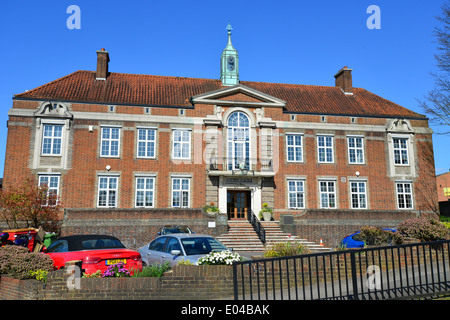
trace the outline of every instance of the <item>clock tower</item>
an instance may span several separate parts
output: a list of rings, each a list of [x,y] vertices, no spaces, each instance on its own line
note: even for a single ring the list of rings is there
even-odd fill
[[[239,84],[239,72],[238,55],[237,50],[235,50],[231,42],[231,32],[232,28],[229,22],[227,28],[228,38],[228,42],[226,47],[223,51],[221,57],[221,74],[220,76],[223,86],[231,86]]]

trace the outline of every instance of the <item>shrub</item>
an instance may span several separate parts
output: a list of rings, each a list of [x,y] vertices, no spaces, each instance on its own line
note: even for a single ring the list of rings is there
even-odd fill
[[[384,230],[380,227],[372,226],[366,226],[361,229],[361,232],[353,237],[354,239],[360,241],[364,241],[368,245],[372,245],[377,246],[395,244],[403,244],[403,236],[398,232],[393,232],[389,230]]]
[[[47,255],[43,253],[30,253],[27,248],[11,245],[0,248],[0,273],[4,274],[8,274],[15,278],[22,279],[36,278],[31,273],[39,270],[46,271],[53,271],[53,260]]]
[[[198,265],[230,265],[234,262],[241,261],[241,258],[239,254],[226,250],[227,251],[216,252],[212,252],[206,256],[202,257],[198,260]]]
[[[179,260],[177,264],[178,265],[195,265],[191,262],[189,261],[191,260],[186,260],[182,259],[183,260]]]
[[[203,208],[204,211],[207,212],[220,212],[219,208],[216,206],[215,206],[214,202],[210,202],[210,204],[209,205],[205,205]]]
[[[46,283],[47,279],[48,272],[49,271],[40,269],[36,271],[30,271],[30,275],[37,280]]]
[[[262,208],[259,212],[259,218],[262,219],[263,215],[264,212],[268,212],[272,214],[273,213],[273,209],[269,207],[267,203],[263,203]]]
[[[101,270],[97,270],[97,271],[91,274],[83,273],[82,279],[83,278],[100,278],[102,277],[102,273]]]
[[[281,257],[299,255],[306,254],[310,253],[310,250],[306,247],[300,243],[294,242],[285,242],[283,243],[278,243],[274,244],[268,249],[264,252],[263,256],[266,257]]]
[[[420,239],[422,241],[434,241],[442,239],[446,239],[445,238],[449,231],[442,223],[434,219],[430,218],[415,218],[406,220],[398,226],[398,231],[402,234],[407,237]]]
[[[169,264],[169,263],[162,264],[164,265],[157,264],[144,267],[142,271],[137,271],[134,273],[134,277],[161,277],[163,276],[165,272],[169,271],[171,268]]]

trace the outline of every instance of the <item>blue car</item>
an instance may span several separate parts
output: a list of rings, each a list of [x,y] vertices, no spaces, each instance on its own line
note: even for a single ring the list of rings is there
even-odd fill
[[[355,241],[354,236],[360,233],[362,231],[357,231],[353,233],[349,235],[348,235],[342,239],[341,244],[341,248],[364,248],[365,244],[365,242],[364,241],[356,240]],[[383,228],[383,230],[385,230],[394,232],[397,230],[394,228]]]

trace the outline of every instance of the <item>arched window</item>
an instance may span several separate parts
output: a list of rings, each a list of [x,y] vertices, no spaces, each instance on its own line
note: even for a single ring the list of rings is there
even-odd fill
[[[245,113],[237,111],[231,114],[228,120],[228,130],[227,134],[228,154],[228,170],[238,170],[249,169],[250,139],[250,122],[248,117]]]

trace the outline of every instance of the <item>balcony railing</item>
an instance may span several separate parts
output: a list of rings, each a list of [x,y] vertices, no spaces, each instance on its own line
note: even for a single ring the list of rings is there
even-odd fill
[[[218,157],[214,158],[210,158],[207,163],[207,170],[212,171],[230,171],[253,172],[273,172],[273,162],[272,158],[249,158],[227,157]]]

